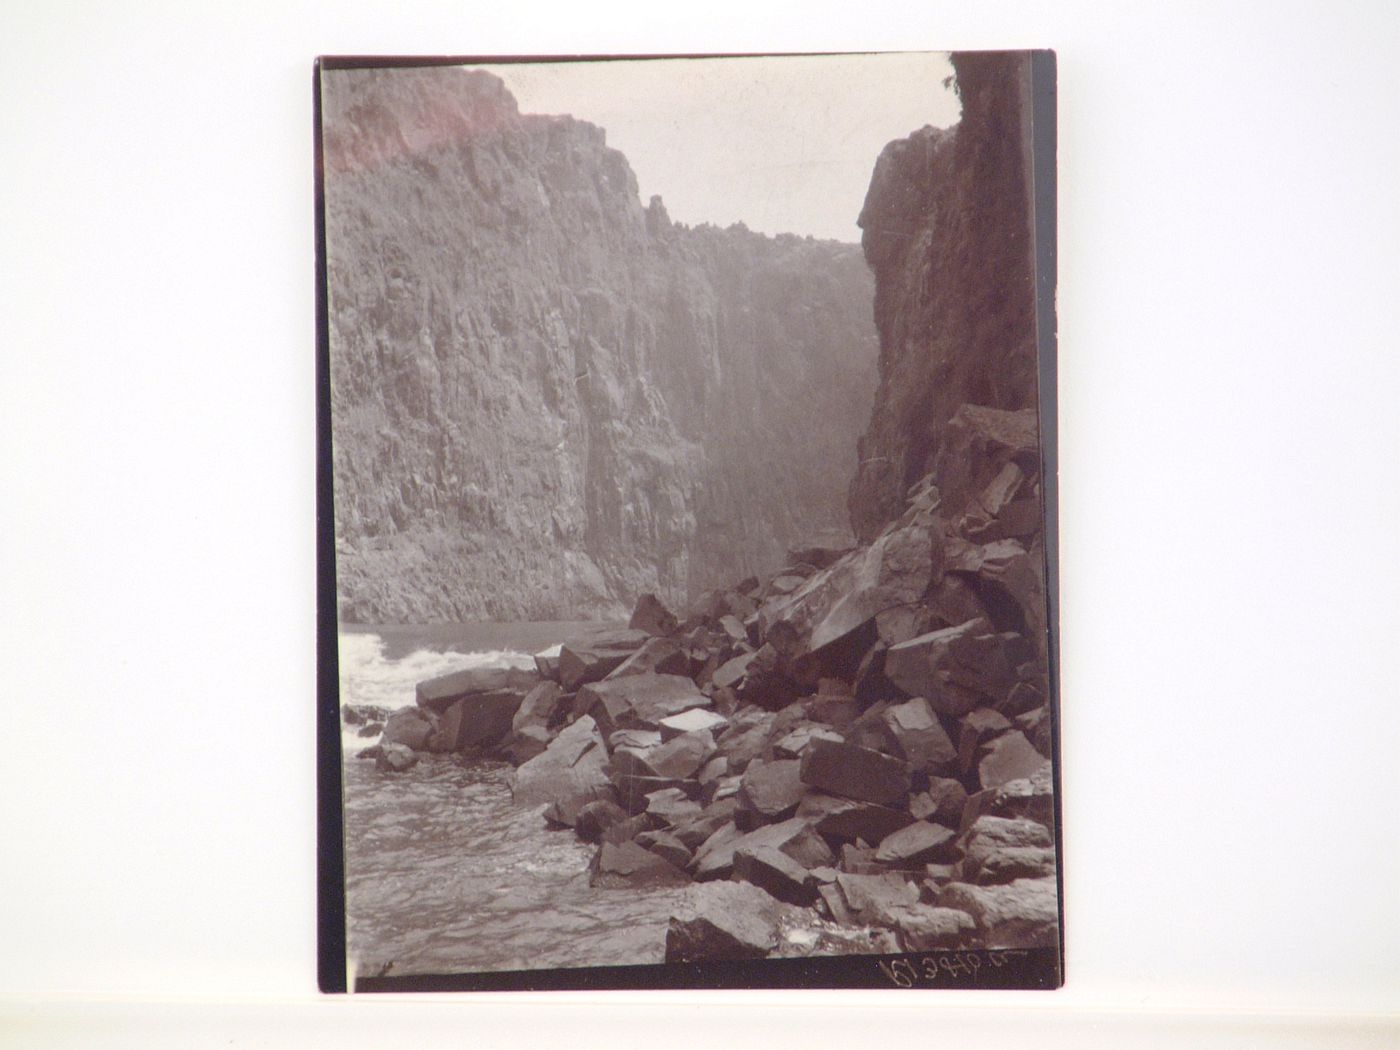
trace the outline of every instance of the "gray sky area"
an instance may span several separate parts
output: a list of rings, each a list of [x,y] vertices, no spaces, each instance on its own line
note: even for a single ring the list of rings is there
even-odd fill
[[[741,220],[751,229],[770,234],[784,232],[850,241],[859,240],[858,216],[876,158],[886,144],[927,124],[945,128],[958,121],[959,101],[944,82],[953,72],[945,53],[898,53],[875,55],[514,64],[485,67],[503,78],[525,113],[567,113],[605,128],[609,144],[626,154],[639,181],[642,202],[660,193],[673,220],[695,225],[705,221],[722,227]]]

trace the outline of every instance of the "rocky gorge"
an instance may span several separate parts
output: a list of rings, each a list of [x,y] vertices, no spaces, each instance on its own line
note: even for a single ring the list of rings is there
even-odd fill
[[[1037,404],[1034,288],[1025,120],[1026,57],[954,55],[964,117],[947,133],[927,128],[889,146],[878,161],[861,219],[879,334],[879,384],[848,494],[852,540],[788,545],[775,567],[675,602],[676,589],[637,588],[628,627],[571,640],[531,669],[479,668],[420,682],[415,707],[389,714],[378,745],[361,752],[389,777],[416,764],[492,754],[513,762],[512,792],[523,817],[568,829],[594,848],[588,877],[597,888],[688,886],[656,952],[671,962],[767,957],[798,952],[780,933],[794,923],[867,932],[866,951],[1053,947],[1060,943],[1052,660],[1047,615],[1045,490]]]
[[[857,245],[672,222],[660,197],[643,204],[627,158],[607,145],[604,130],[571,117],[522,114],[501,80],[487,71],[429,67],[327,71],[323,87],[326,242],[338,592],[342,619],[356,624],[625,617],[636,594],[650,591],[679,606],[741,574],[777,569],[788,546],[813,539],[850,537],[844,503],[876,381],[877,337],[871,314],[872,276]]]

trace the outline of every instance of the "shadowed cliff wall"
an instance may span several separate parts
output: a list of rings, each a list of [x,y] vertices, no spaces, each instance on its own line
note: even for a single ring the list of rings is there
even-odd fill
[[[907,490],[932,470],[953,414],[963,402],[1007,411],[1036,407],[1036,357],[1032,247],[1028,197],[1025,105],[1030,59],[1023,53],[962,53],[952,56],[963,110],[959,124],[945,132],[929,127],[889,144],[879,157],[860,219],[865,254],[876,277],[875,312],[880,341],[879,384],[873,413],[858,446],[860,464],[849,493],[850,520],[857,535],[867,541],[903,512]]]

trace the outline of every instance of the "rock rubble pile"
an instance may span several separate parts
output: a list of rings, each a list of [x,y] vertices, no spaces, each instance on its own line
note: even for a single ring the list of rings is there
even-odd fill
[[[705,594],[682,620],[649,594],[639,600],[628,628],[563,645],[557,657],[538,657],[535,671],[477,669],[420,683],[417,707],[392,714],[372,755],[386,770],[405,768],[421,752],[494,753],[512,760],[515,801],[598,846],[589,872],[593,884],[607,889],[737,882],[748,889],[697,889],[690,911],[671,918],[665,951],[667,960],[761,957],[778,949],[778,919],[798,907],[839,926],[879,928],[887,949],[1051,947],[1057,936],[1056,860],[1040,522],[1016,509],[1040,500],[1033,415],[965,406],[959,423],[982,455],[942,466],[943,490],[927,477],[910,490],[905,511],[865,547],[794,549],[778,574]]]

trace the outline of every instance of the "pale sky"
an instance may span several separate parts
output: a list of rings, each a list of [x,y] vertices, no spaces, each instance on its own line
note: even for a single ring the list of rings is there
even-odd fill
[[[609,145],[625,153],[638,179],[642,204],[659,193],[672,219],[692,225],[707,222],[723,227],[740,220],[752,229],[771,234],[783,232],[856,242],[861,235],[856,223],[876,158],[886,144],[927,124],[945,128],[958,121],[959,100],[943,82],[954,72],[945,53],[895,53],[877,55],[547,63],[482,66],[501,76],[525,113],[567,113],[605,128]]]

